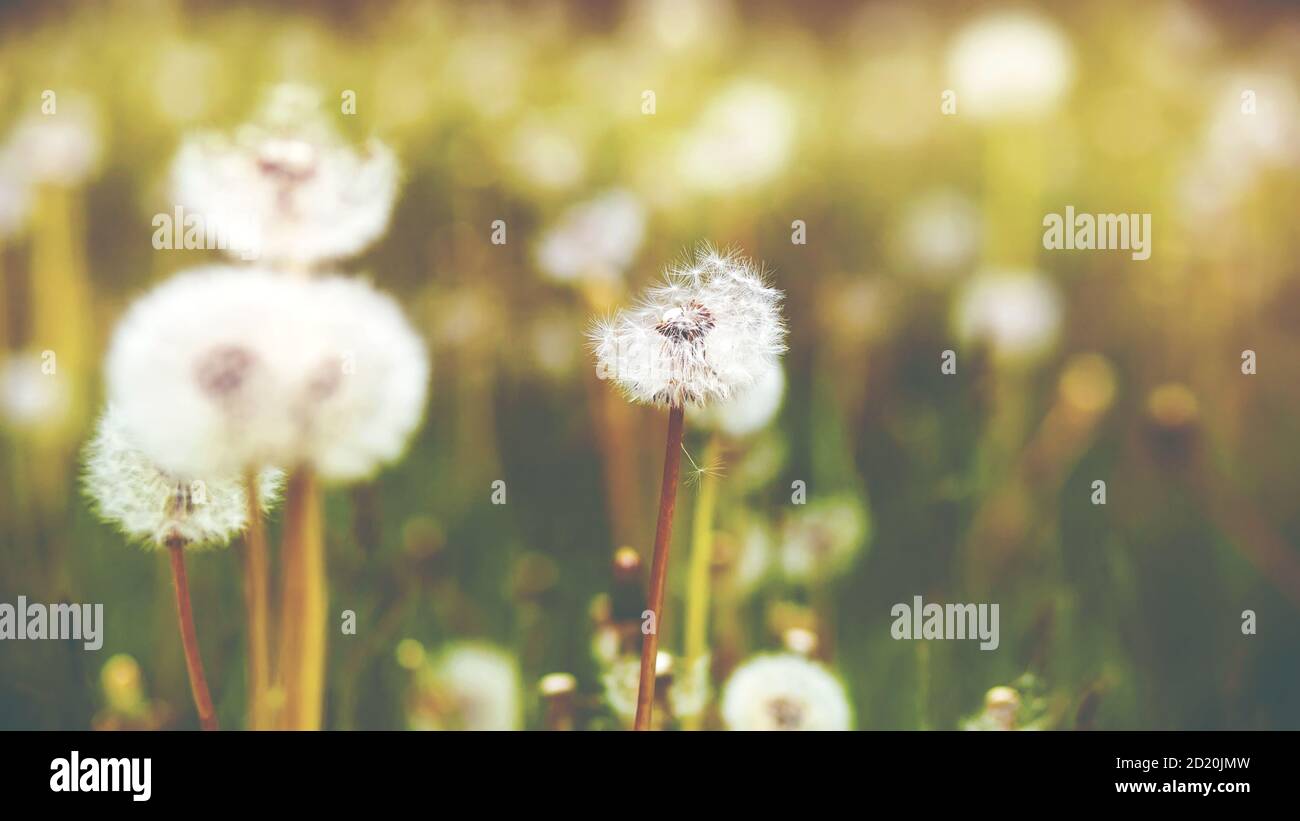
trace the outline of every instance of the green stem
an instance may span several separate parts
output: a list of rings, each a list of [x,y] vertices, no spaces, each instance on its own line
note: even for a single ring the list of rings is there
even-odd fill
[[[684,670],[679,675],[691,676],[699,660],[708,652],[708,627],[710,611],[711,573],[713,554],[714,517],[718,485],[717,476],[707,471],[700,476],[700,487],[692,523],[692,547],[688,579]],[[714,433],[706,446],[703,462],[707,467],[717,460],[721,446],[720,438]],[[683,719],[683,728],[691,730],[698,729],[701,717],[697,715]]]

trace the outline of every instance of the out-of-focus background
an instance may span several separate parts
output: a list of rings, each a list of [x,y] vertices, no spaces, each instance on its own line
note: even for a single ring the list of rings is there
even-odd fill
[[[1300,728],[1300,242],[1300,11],[1285,3],[1081,2],[1030,8],[1000,4],[643,2],[510,4],[405,2],[246,4],[152,0],[98,4],[7,3],[0,12],[0,600],[104,602],[104,649],[51,641],[0,642],[0,728],[194,727],[165,559],[129,545],[90,511],[78,487],[78,454],[102,399],[101,355],[116,318],[146,288],[219,252],[153,248],[153,215],[172,212],[167,173],[179,141],[193,130],[233,128],[253,115],[271,86],[291,81],[318,89],[348,137],[379,136],[397,151],[405,179],[389,233],[368,253],[343,265],[398,295],[431,348],[435,370],[426,421],[406,459],[370,484],[327,495],[330,612],[356,611],[357,635],[331,634],[326,727],[620,727],[620,622],[640,611],[637,573],[614,568],[619,546],[650,552],[665,420],[662,411],[627,407],[593,374],[584,329],[705,239],[762,260],[785,295],[790,328],[784,404],[765,430],[716,442],[687,416],[687,450],[702,469],[718,468],[710,681],[715,689],[751,653],[788,648],[816,656],[845,681],[860,729],[979,727],[990,688],[1012,686],[1021,704],[1015,726],[1077,728]],[[237,546],[189,560],[198,633],[222,725],[239,727],[245,707],[243,614]],[[999,603],[1001,646],[892,640],[890,608],[919,594],[926,601]],[[1150,259],[1119,251],[1044,250],[1044,216],[1077,212],[1151,214]],[[681,491],[662,649],[680,655],[693,515],[700,475]],[[57,375],[42,373],[42,351],[58,351]],[[941,373],[943,351],[955,352],[956,374]]]

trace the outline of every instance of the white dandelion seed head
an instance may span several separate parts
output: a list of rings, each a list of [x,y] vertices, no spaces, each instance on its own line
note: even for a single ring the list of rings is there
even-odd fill
[[[285,277],[269,269],[210,266],[179,274],[135,301],[118,324],[109,347],[105,365],[108,399],[117,408],[128,435],[151,461],[170,473],[193,476],[235,474],[265,464],[295,465],[299,428],[286,400],[286,387],[301,379],[310,366],[301,359],[301,339],[311,337],[305,321],[308,280]]]
[[[326,480],[347,481],[364,477],[399,456],[422,417],[429,370],[426,350],[393,300],[363,281],[331,276],[310,279],[287,277],[269,269],[213,266],[178,275],[133,304],[114,333],[106,365],[109,398],[121,411],[129,434],[151,460],[171,472],[186,475],[234,473],[265,464],[312,467]]]
[[[11,134],[5,150],[13,157],[28,180],[62,187],[72,187],[82,184],[98,170],[102,151],[100,118],[97,110],[89,99],[72,93],[60,93],[55,100],[56,106],[53,113],[33,113],[21,120]]]
[[[852,729],[852,710],[843,683],[824,666],[794,654],[764,654],[753,657],[735,670],[724,686],[722,696],[722,714],[728,729],[761,731],[782,730],[834,731]]]
[[[556,282],[571,283],[580,279],[619,280],[641,246],[644,235],[646,218],[644,206],[632,193],[622,190],[614,190],[572,207],[563,214],[555,225],[544,234],[536,249],[536,258],[539,267],[545,275]]]
[[[93,437],[85,448],[83,485],[102,519],[115,525],[128,538],[151,547],[165,546],[171,539],[179,539],[188,547],[222,546],[247,526],[248,492],[241,476],[182,477],[162,471],[131,442],[121,416],[111,404],[99,419]],[[258,477],[258,499],[261,509],[268,512],[277,501],[284,474],[275,468],[262,469]]]
[[[425,344],[407,320],[397,303],[364,280],[335,276],[310,282],[313,333],[300,342],[311,356],[307,380],[299,380],[293,407],[299,407],[304,439],[300,446],[300,459],[311,463],[326,480],[349,482],[366,478],[383,466],[398,461],[423,418],[431,367]]]
[[[994,11],[972,21],[959,32],[948,54],[948,70],[961,110],[979,118],[1019,118],[1036,116],[1049,110],[1072,84],[1074,73],[1074,59],[1068,38],[1054,22],[1037,14],[1018,11]]]
[[[781,536],[780,559],[782,570],[789,579],[796,581],[822,579],[843,573],[851,567],[867,542],[870,534],[870,523],[862,504],[854,497],[845,495],[819,500],[802,507],[785,521]]]
[[[237,129],[233,135],[201,134],[188,138],[180,148],[172,169],[173,196],[181,206],[202,216],[207,230],[227,239],[230,248],[246,255],[250,251],[265,261],[308,265],[358,254],[380,237],[388,226],[399,183],[398,165],[392,150],[374,138],[357,148],[345,143],[325,118],[313,93],[296,86],[277,87],[259,121]]]
[[[731,437],[743,437],[758,432],[770,424],[781,407],[786,385],[784,370],[778,362],[763,372],[754,384],[739,391],[730,399],[725,402],[706,407],[695,419],[701,426],[718,430]]]
[[[637,306],[617,313],[612,319],[597,323],[589,334],[600,377],[612,379],[630,401],[665,406],[690,406],[697,408],[725,401],[759,381],[784,352],[786,328],[780,312],[781,292],[766,285],[760,271],[746,258],[705,247],[696,252],[693,263],[668,270],[665,282],[648,290]]]
[[[445,729],[499,731],[517,730],[521,728],[523,711],[518,663],[512,655],[492,645],[479,642],[465,642],[452,645],[438,656],[428,671],[425,684],[435,692],[437,705],[432,711],[423,711],[415,723],[418,729]]]
[[[681,718],[697,716],[704,712],[712,696],[712,689],[710,681],[711,657],[707,653],[695,659],[689,666],[684,664],[674,677],[667,694],[674,716]]]
[[[10,355],[0,360],[0,421],[16,429],[32,429],[61,420],[70,409],[70,393],[67,377],[59,371],[47,373],[44,367],[45,361],[40,352],[30,351]]]
[[[617,716],[624,722],[630,724],[635,718],[639,691],[640,661],[639,657],[632,655],[622,655],[611,661],[602,675],[601,680],[606,701]],[[672,667],[673,658],[667,652],[659,651],[656,657],[656,676],[665,675]]]
[[[963,340],[986,341],[992,346],[996,355],[1005,360],[1025,361],[1034,359],[1050,350],[1058,339],[1062,311],[1060,293],[1051,282],[1037,273],[995,270],[980,273],[964,285],[955,304],[955,323],[958,334]]]

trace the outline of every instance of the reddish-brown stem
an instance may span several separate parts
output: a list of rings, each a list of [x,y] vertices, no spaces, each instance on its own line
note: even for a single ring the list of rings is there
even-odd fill
[[[658,648],[658,634],[662,626],[661,618],[666,584],[668,560],[679,475],[684,423],[684,408],[674,406],[670,411],[657,525],[650,580],[649,601],[653,615],[652,629],[644,632],[642,648],[637,706],[634,728],[638,730],[650,730],[654,697],[656,664]]]
[[[167,541],[168,547],[180,629],[190,684],[201,728],[205,730],[217,730],[218,726],[202,663],[192,612],[183,551],[185,542],[174,538]]]

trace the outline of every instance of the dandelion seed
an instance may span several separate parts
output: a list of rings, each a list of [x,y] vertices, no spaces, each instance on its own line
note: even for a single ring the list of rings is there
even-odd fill
[[[697,464],[683,445],[681,450],[691,464],[692,469],[687,479],[687,484],[699,484],[705,476],[720,477],[725,474],[725,464],[719,456],[713,459],[706,459],[703,465]]]
[[[724,686],[721,711],[726,724],[730,730],[814,730],[827,731],[852,729],[852,711],[843,683],[823,665],[793,654],[766,654],[753,657],[735,670]]]

